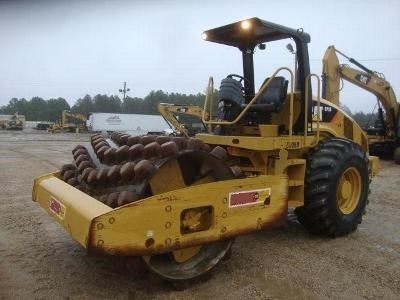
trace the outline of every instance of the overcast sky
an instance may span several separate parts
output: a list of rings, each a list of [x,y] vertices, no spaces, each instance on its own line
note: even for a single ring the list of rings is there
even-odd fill
[[[188,0],[163,1],[159,0],[135,1],[122,0],[108,1],[0,1],[0,106],[6,105],[12,97],[31,99],[34,95],[45,99],[63,97],[72,105],[78,99],[88,94],[93,96],[99,94],[117,95],[125,80],[130,90],[129,97],[144,97],[152,90],[160,89],[165,92],[192,93],[204,92],[209,76],[213,76],[217,86],[220,80],[230,73],[241,73],[241,53],[233,48],[202,41],[201,36],[202,31],[254,16],[293,28],[302,28],[312,36],[309,46],[311,72],[321,74],[321,58],[327,46],[332,45],[372,69],[383,73],[394,88],[395,92],[400,96],[400,17],[400,0],[374,0],[314,0],[246,1]],[[293,66],[293,58],[285,48],[285,44],[280,44],[277,49],[269,49],[257,54],[256,77],[260,82],[280,65]],[[345,82],[341,101],[354,112],[359,111],[371,112],[376,100],[372,95]]]

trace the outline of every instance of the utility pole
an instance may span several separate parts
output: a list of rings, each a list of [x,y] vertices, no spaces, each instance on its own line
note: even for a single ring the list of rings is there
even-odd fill
[[[119,89],[119,92],[123,93],[123,101],[125,101],[126,95],[126,93],[130,91],[130,89],[126,87],[126,82],[124,82],[124,84],[123,89]]]

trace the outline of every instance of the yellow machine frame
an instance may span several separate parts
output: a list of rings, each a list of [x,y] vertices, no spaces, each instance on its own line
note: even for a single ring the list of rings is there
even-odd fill
[[[290,68],[282,67],[269,76],[258,92],[254,93],[254,80],[246,83],[245,76],[234,75],[245,81],[243,89],[241,83],[228,77],[228,91],[234,90],[235,84],[240,98],[235,104],[241,109],[232,119],[213,115],[212,108],[216,106],[213,99],[214,87],[212,76],[208,82],[204,110],[196,110],[195,115],[201,114],[203,123],[208,126],[209,132],[197,134],[195,138],[148,137],[136,137],[116,133],[114,141],[95,134],[88,146],[79,146],[73,150],[74,163],[61,171],[35,178],[32,198],[56,220],[88,251],[116,255],[139,255],[157,273],[169,280],[191,279],[209,270],[220,261],[232,244],[231,240],[238,235],[281,225],[285,222],[289,207],[298,212],[300,222],[307,227],[309,223],[300,219],[315,208],[307,206],[310,196],[306,198],[305,194],[312,184],[318,189],[329,190],[329,202],[340,219],[336,228],[326,226],[326,235],[335,236],[346,234],[355,229],[361,219],[366,203],[369,181],[379,170],[378,158],[368,154],[368,138],[357,123],[334,103],[321,98],[319,77],[306,71],[294,73]],[[237,47],[242,51],[243,61],[247,63],[244,74],[254,78],[252,51],[262,40],[267,42],[282,38],[295,38],[298,46],[303,52],[303,69],[307,69],[309,36],[305,33],[255,18],[209,30],[202,35],[212,41]],[[125,186],[110,182],[112,175],[122,175],[128,168],[133,168],[128,194],[144,186],[148,191],[114,208],[104,204]],[[271,109],[272,105],[258,106],[263,94],[271,88],[274,80],[283,72],[289,73],[289,81],[285,80],[285,93],[278,109]],[[249,112],[264,113],[267,106],[270,118],[264,122],[248,122],[245,117]],[[95,191],[104,189],[104,178],[108,178],[113,193],[105,195]],[[317,96],[311,97],[311,79],[317,80]],[[233,103],[219,99],[218,107],[227,108]],[[323,185],[311,180],[306,176],[323,179]],[[295,84],[301,74],[301,91]],[[229,134],[221,134],[220,128],[229,130]],[[159,257],[166,259],[166,264],[160,264]],[[327,200],[312,198],[319,204]],[[186,144],[179,149],[178,144],[184,140]],[[125,155],[117,165],[109,166]],[[205,265],[204,269],[198,270],[197,265]],[[250,38],[254,38],[254,45],[249,43]],[[345,156],[343,165],[339,156]],[[65,176],[61,172],[69,172],[70,176]],[[113,172],[120,167],[121,172]],[[137,159],[139,151],[142,156]]]

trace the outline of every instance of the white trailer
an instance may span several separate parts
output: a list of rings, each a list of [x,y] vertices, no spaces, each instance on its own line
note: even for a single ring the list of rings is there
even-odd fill
[[[168,134],[173,132],[169,125],[162,116],[158,115],[129,114],[115,113],[90,113],[86,123],[88,130],[92,132],[112,132],[117,131],[122,132],[126,132],[132,135],[141,135],[149,133]]]

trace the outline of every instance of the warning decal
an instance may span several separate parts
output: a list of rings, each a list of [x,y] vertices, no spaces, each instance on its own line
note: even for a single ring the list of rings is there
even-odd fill
[[[61,202],[53,197],[51,197],[49,203],[49,209],[54,213],[61,219],[63,220],[65,218],[65,214],[66,208]]]
[[[253,205],[264,202],[265,199],[269,197],[271,193],[271,189],[269,188],[265,188],[267,189],[262,189],[246,191],[237,192],[233,193],[229,193],[229,207],[235,207],[247,205]]]

